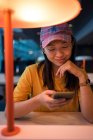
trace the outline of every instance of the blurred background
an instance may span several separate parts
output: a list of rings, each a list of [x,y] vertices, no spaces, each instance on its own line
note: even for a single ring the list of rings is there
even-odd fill
[[[82,6],[82,10],[79,16],[69,22],[69,25],[72,29],[77,42],[77,49],[75,58],[77,62],[78,63],[82,63],[84,60],[85,64],[85,68],[88,74],[89,73],[93,73],[93,0],[80,0],[81,6]],[[40,48],[40,42],[39,38],[40,32],[40,28],[28,29],[23,29],[19,28],[21,29],[13,29],[13,39],[14,57],[14,68],[15,82],[15,86],[19,77],[22,73],[24,71],[25,67],[29,65],[43,60],[44,58],[42,52]],[[4,33],[2,28],[0,28],[0,95],[2,99],[0,99],[0,110],[3,110],[4,108],[4,104],[5,104],[3,99],[2,96],[5,92],[5,88],[4,71],[5,73],[4,64]]]

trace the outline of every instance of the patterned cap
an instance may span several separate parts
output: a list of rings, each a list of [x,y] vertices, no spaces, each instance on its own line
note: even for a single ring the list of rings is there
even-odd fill
[[[41,44],[42,48],[46,47],[51,41],[56,40],[60,40],[68,42],[71,42],[71,38],[72,32],[68,24],[66,23],[62,23],[64,24],[54,25],[56,26],[43,27],[41,28],[40,37]]]

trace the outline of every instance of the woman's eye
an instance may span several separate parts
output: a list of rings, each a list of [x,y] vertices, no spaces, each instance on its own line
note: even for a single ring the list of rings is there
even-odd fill
[[[70,46],[67,45],[65,45],[61,48],[68,48]]]
[[[50,51],[55,51],[55,49],[47,49]]]
[[[68,48],[68,46],[63,46],[65,47],[61,47],[64,48]]]

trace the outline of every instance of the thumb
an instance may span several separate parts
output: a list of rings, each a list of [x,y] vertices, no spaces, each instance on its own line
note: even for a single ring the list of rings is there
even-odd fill
[[[57,91],[51,90],[47,90],[45,91],[47,95],[52,95]]]

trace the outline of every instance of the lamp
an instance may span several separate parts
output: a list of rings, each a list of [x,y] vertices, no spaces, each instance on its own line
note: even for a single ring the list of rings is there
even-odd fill
[[[78,0],[44,0],[16,0],[16,2],[15,2],[12,0],[0,0],[0,8],[2,12],[5,9],[10,9],[14,11],[13,15],[12,16],[12,27],[17,28],[32,28],[36,27],[49,26],[54,24],[58,24],[64,22],[66,22],[74,18],[79,14],[81,10],[80,3],[79,4]],[[2,17],[3,19],[3,15],[1,12],[0,19],[0,27],[3,27],[4,23]]]
[[[12,32],[12,28],[31,28],[47,26],[53,25],[66,22],[73,19],[74,18],[80,13],[81,9],[80,2],[79,4],[78,0],[15,0],[17,1],[9,0],[0,0],[0,27],[4,27],[4,35],[5,61],[5,67],[6,85],[6,96],[7,114],[7,127],[2,130],[2,134],[6,136],[10,136],[16,134],[20,131],[19,128],[14,126],[14,119],[13,100],[13,51],[12,36],[13,38]],[[4,16],[4,21],[3,19]]]

